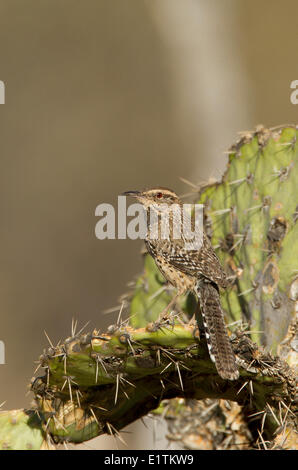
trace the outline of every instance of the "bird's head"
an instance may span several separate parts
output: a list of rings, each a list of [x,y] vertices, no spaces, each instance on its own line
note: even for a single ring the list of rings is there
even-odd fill
[[[165,188],[154,188],[149,190],[137,191],[127,191],[121,195],[130,196],[136,198],[144,207],[146,209],[150,207],[156,208],[161,207],[165,205],[177,204],[181,204],[179,199],[175,192],[169,189]]]

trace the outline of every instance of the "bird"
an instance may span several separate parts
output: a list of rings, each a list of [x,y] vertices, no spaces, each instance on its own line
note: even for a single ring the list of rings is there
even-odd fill
[[[197,297],[200,305],[207,344],[210,357],[214,363],[220,378],[227,380],[235,380],[239,378],[239,371],[224,320],[224,314],[220,300],[220,288],[227,289],[226,275],[207,235],[201,226],[201,234],[200,243],[194,240],[193,232],[190,233],[193,223],[191,215],[184,211],[182,202],[173,190],[162,187],[139,191],[126,191],[122,195],[134,197],[144,207],[147,224],[147,231],[145,237],[145,244],[148,252],[153,258],[157,266],[167,282],[177,288],[177,293],[166,308],[166,312],[174,304],[179,296],[192,291]],[[162,231],[161,219],[169,221],[165,224],[166,230]],[[180,232],[176,229],[180,223]],[[175,237],[177,232],[180,237]]]

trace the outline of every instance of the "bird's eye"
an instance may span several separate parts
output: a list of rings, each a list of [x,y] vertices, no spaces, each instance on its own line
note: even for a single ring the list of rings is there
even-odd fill
[[[160,192],[158,193],[157,193],[156,197],[160,199],[161,197],[162,199],[162,193]]]

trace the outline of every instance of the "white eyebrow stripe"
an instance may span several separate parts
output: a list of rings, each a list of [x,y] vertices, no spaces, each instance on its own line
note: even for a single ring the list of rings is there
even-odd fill
[[[153,195],[159,192],[162,192],[163,195],[167,197],[167,196],[177,198],[177,196],[175,192],[169,189],[165,188],[153,188],[153,189],[146,191],[145,192],[149,195]]]

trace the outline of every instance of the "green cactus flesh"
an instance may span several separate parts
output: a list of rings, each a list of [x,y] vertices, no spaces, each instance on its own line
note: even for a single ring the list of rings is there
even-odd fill
[[[44,442],[44,435],[38,415],[32,411],[18,410],[12,411],[0,411],[0,449],[3,450],[17,449],[30,450],[39,450]]]

